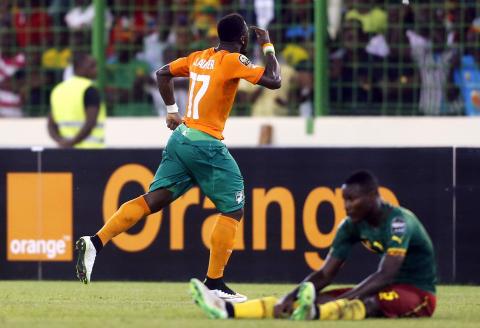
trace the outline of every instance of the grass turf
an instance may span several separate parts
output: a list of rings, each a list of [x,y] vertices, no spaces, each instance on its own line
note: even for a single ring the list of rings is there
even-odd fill
[[[238,320],[216,321],[207,319],[193,303],[187,291],[188,287],[187,283],[96,282],[87,286],[77,282],[49,281],[45,282],[29,281],[0,281],[0,327],[167,327],[179,328],[184,327],[312,327],[316,326],[327,327],[419,327],[423,328],[436,327],[480,327],[480,287],[466,286],[442,286],[438,288],[438,301],[436,313],[432,319],[401,319],[397,320],[373,319],[357,322],[338,321],[330,322],[294,322],[287,320]],[[290,289],[293,285],[257,284],[231,284],[233,288],[253,298],[271,295],[280,296]]]

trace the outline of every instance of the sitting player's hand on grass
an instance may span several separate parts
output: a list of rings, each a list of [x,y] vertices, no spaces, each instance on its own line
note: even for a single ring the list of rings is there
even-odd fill
[[[180,115],[177,113],[168,113],[166,119],[166,123],[168,128],[172,130],[174,130],[182,123],[182,119]]]
[[[295,294],[289,293],[280,299],[274,307],[274,317],[277,318],[288,318],[293,311],[293,306],[295,299]]]

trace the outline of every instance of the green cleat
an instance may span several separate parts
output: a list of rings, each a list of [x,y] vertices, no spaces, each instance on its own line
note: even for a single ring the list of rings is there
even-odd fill
[[[228,319],[228,314],[226,308],[226,302],[220,298],[214,295],[200,280],[194,278],[190,280],[190,290],[192,297],[194,301],[207,316],[212,319]]]
[[[315,304],[316,292],[313,283],[309,282],[303,282],[300,286],[297,296],[298,305],[291,315],[290,319],[295,320],[310,320],[314,319],[315,315]]]

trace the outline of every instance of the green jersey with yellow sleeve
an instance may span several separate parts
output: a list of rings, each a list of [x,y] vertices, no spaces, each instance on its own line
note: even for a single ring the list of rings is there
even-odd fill
[[[398,256],[404,256],[405,258],[399,271],[395,278],[394,283],[399,284],[411,284],[423,290],[435,293],[436,275],[436,265],[433,247],[431,240],[423,225],[413,213],[405,208],[393,206],[383,202],[382,207],[383,217],[387,218],[378,226],[374,227],[365,220],[355,223],[348,217],[342,221],[338,229],[330,251],[331,256],[344,261],[348,256],[351,248],[355,243],[360,242],[368,249],[378,254]]]

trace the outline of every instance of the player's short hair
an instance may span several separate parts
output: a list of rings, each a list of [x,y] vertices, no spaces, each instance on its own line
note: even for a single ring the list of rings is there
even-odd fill
[[[360,170],[353,173],[345,180],[344,184],[347,185],[351,185],[355,184],[360,186],[362,190],[366,193],[372,192],[373,191],[378,192],[378,181],[376,177],[370,172],[366,170]]]
[[[232,13],[221,18],[217,25],[217,30],[220,41],[231,42],[239,41],[241,36],[245,33],[245,20],[241,15],[236,13]]]
[[[89,56],[91,56],[88,53],[84,52],[77,52],[73,54],[73,57],[72,61],[74,72],[76,72],[78,68],[82,67],[81,66],[88,57]]]

